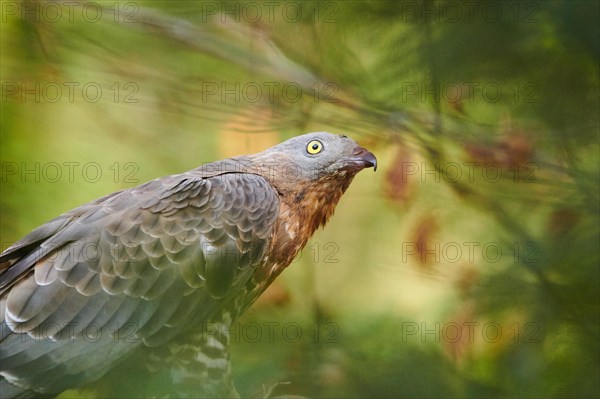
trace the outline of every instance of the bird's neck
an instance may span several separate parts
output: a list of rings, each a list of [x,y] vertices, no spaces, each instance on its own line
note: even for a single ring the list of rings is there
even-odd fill
[[[280,195],[281,205],[280,216],[275,236],[277,243],[274,250],[278,252],[275,258],[287,260],[280,265],[282,270],[296,257],[316,230],[324,225],[333,214],[336,206],[353,179],[353,175],[343,176],[333,176],[315,181],[294,182],[293,184],[281,184],[276,187]]]

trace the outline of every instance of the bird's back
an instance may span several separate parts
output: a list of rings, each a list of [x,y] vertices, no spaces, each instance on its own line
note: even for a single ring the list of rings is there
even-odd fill
[[[238,291],[245,290],[252,274],[265,255],[279,208],[279,202],[275,192],[265,179],[254,174],[236,173],[212,174],[208,177],[194,171],[184,174],[158,179],[135,188],[116,193],[78,208],[40,227],[3,253],[0,260],[6,266],[1,276],[0,323],[0,374],[11,383],[40,392],[57,392],[101,376],[140,347],[164,344],[185,330],[219,318]],[[3,381],[2,398],[13,396],[18,389]]]

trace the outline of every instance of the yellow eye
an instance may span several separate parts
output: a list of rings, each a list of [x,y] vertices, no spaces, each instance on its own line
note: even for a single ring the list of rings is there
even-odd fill
[[[307,152],[310,154],[317,154],[321,152],[323,148],[323,146],[321,142],[317,140],[313,140],[309,142],[307,146]]]

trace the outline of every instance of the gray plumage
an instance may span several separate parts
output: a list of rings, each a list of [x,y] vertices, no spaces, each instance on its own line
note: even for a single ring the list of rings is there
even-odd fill
[[[258,154],[219,161],[185,173],[160,178],[130,189],[111,194],[70,211],[41,226],[6,250],[0,257],[0,390],[1,398],[38,393],[56,393],[100,377],[137,349],[162,345],[183,333],[194,333],[202,323],[218,323],[226,327],[246,309],[293,258],[316,228],[325,222],[354,175],[364,167],[376,165],[374,156],[346,137],[321,132],[295,138]],[[197,375],[207,394],[236,395],[229,374],[227,334],[214,334],[209,340],[205,336],[194,341],[205,372]],[[306,144],[317,139],[329,153],[324,157],[307,156]],[[333,205],[316,204],[313,216],[298,198],[304,198],[309,190],[316,191],[309,201],[324,201]],[[312,188],[334,178],[340,181],[339,187],[333,184],[319,193]],[[289,171],[282,175],[282,165],[295,167],[292,179]],[[221,370],[220,377],[210,372],[211,367]]]

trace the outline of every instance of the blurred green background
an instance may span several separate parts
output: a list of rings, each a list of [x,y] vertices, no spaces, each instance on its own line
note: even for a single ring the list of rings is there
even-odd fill
[[[44,221],[99,196],[164,175],[181,172],[222,157],[255,152],[293,136],[311,131],[328,131],[351,136],[379,156],[380,170],[360,173],[341,202],[332,221],[310,241],[304,252],[233,328],[232,367],[241,396],[296,395],[311,397],[490,398],[519,397],[551,398],[600,397],[599,297],[599,1],[394,1],[251,2],[178,0],[109,2],[1,1],[1,242],[2,250]],[[135,359],[99,381],[62,397],[151,397],[169,393],[169,370],[146,371],[140,359]]]

